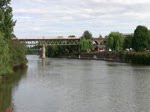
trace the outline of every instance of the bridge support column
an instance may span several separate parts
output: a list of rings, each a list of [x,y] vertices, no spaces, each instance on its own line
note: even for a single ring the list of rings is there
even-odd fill
[[[43,45],[42,48],[42,59],[45,59],[46,58],[45,53],[45,45]]]

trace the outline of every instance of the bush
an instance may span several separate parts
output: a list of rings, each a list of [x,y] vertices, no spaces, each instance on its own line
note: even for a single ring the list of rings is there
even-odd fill
[[[2,33],[0,31],[0,73],[1,75],[8,74],[12,72],[11,66],[9,64],[10,60],[9,49],[7,42],[5,41]]]
[[[150,52],[127,52],[129,53],[125,53],[125,58],[126,62],[130,62],[136,64],[150,65]]]
[[[27,61],[26,56],[26,47],[18,41],[10,41],[9,44],[10,56],[11,60],[10,61],[10,65],[13,67],[19,66],[23,66],[26,65]]]

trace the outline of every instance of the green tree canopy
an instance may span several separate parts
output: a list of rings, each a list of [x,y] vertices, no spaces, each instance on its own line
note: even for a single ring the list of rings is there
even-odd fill
[[[92,39],[93,38],[91,33],[87,30],[85,31],[84,32],[81,38],[90,39]]]
[[[132,48],[132,40],[133,36],[131,35],[127,35],[124,40],[123,47],[123,49],[126,49],[129,48],[127,49]]]
[[[2,9],[6,9],[8,4],[10,5],[10,1],[12,0],[0,0],[0,8]]]
[[[103,38],[101,34],[100,33],[98,38]]]
[[[81,51],[88,51],[92,49],[93,45],[92,40],[88,39],[82,38],[80,42],[80,45]]]
[[[69,35],[68,37],[70,38],[75,37],[77,36],[73,35]]]
[[[13,34],[13,29],[15,25],[16,22],[13,20],[12,9],[10,6],[10,1],[12,0],[1,0],[0,3],[0,30],[4,35],[4,39],[11,39],[11,38]]]
[[[111,32],[107,38],[106,45],[107,48],[109,49],[109,48],[114,51],[117,51],[122,50],[123,46],[124,38],[123,34],[122,34],[118,32]]]
[[[11,69],[9,65],[10,61],[9,50],[8,44],[4,39],[4,37],[2,33],[0,31],[0,75],[7,74],[11,72]]]
[[[149,48],[149,38],[150,38],[148,29],[147,28],[147,27],[139,25],[139,27],[138,25],[134,32],[134,35],[132,39],[132,48],[136,51],[142,51],[148,48]]]
[[[12,8],[10,6],[10,1],[12,0],[1,0],[0,3],[0,75],[7,74],[9,74],[14,68],[20,66],[18,67],[23,67],[24,64],[25,66],[27,61],[26,58],[26,50],[25,46],[18,41],[12,41],[11,38],[15,36],[13,33],[13,29],[15,25],[15,21],[13,21],[12,16],[13,18],[12,12]]]
[[[149,29],[149,35],[148,44],[148,48],[150,51],[150,31]]]

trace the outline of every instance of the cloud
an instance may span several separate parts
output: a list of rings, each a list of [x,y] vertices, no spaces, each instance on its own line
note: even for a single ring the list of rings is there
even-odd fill
[[[97,36],[98,36],[100,32],[103,36],[106,35],[112,31],[116,31],[117,30],[121,32],[133,32],[136,26],[140,24],[148,26],[150,26],[150,14],[149,16],[150,8],[150,1],[148,0],[93,0],[41,0],[12,0],[12,4],[14,17],[18,22],[15,28],[15,33],[19,38],[19,36],[48,35],[53,36],[64,35],[66,36],[74,33],[74,34],[78,36],[82,35],[83,31],[86,30],[91,30],[94,34],[92,35]],[[34,34],[31,33],[36,33]]]

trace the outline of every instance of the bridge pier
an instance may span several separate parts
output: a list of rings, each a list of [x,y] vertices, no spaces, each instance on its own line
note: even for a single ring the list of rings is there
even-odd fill
[[[45,45],[43,45],[42,48],[42,59],[45,59],[46,58],[45,53]]]

